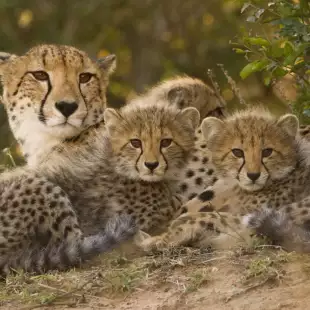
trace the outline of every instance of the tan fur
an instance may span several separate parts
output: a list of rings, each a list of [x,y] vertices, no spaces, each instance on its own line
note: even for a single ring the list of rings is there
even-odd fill
[[[74,204],[84,229],[90,233],[115,213],[131,215],[138,226],[149,231],[170,221],[182,204],[182,197],[176,194],[176,185],[180,171],[184,168],[194,144],[195,129],[199,122],[199,112],[194,108],[179,110],[169,105],[165,102],[147,102],[142,105],[135,104],[127,105],[118,111],[111,109],[106,109],[104,115],[107,131],[92,126],[88,131],[87,143],[83,143],[78,149],[71,148],[69,143],[62,145],[61,152],[54,150],[45,160],[38,169],[67,192]],[[158,165],[152,170],[147,167],[146,163],[158,161]],[[141,140],[141,146],[133,147],[131,140]],[[172,139],[170,145],[162,146],[162,141],[166,139]],[[94,221],[90,214],[94,215],[98,223],[94,224]]]
[[[307,203],[303,204],[295,203],[308,197],[310,193],[308,183],[310,172],[308,156],[310,151],[308,143],[300,139],[297,134],[298,122],[294,115],[286,115],[278,119],[261,109],[251,109],[236,114],[223,121],[208,118],[203,121],[202,128],[208,145],[212,153],[212,157],[220,180],[193,199],[185,204],[182,212],[189,212],[189,218],[187,222],[176,222],[170,226],[168,233],[164,234],[153,239],[146,237],[139,240],[141,246],[146,249],[152,248],[154,244],[179,245],[188,243],[189,237],[186,232],[190,231],[195,238],[190,238],[190,244],[196,245],[203,239],[207,245],[209,230],[204,223],[199,224],[202,215],[196,212],[202,212],[209,221],[213,219],[213,225],[211,231],[217,231],[219,239],[225,243],[228,237],[224,237],[230,231],[229,236],[237,231],[242,232],[249,237],[252,233],[243,217],[261,208],[266,207],[283,210],[297,225],[307,225],[310,214],[307,208]],[[231,152],[235,147],[243,150],[244,158],[238,158]],[[248,172],[260,172],[261,174],[254,182],[247,177]],[[273,152],[266,157],[261,156],[265,148],[272,148]],[[209,245],[214,246],[211,239]],[[235,246],[232,241],[231,246]],[[162,242],[158,241],[162,238]]]
[[[188,107],[195,107],[200,113],[201,120],[208,116],[222,117],[226,115],[226,107],[223,99],[217,96],[213,90],[206,84],[197,78],[179,76],[171,79],[168,79],[151,88],[144,94],[131,101],[130,102],[152,100],[164,100],[175,106],[177,108],[182,109]]]
[[[115,67],[115,56],[111,55],[96,62],[90,59],[86,53],[73,47],[60,45],[40,45],[32,48],[26,54],[19,56],[0,53],[0,74],[3,87],[3,102],[7,111],[10,125],[15,136],[21,145],[28,164],[35,166],[46,154],[52,147],[60,143],[65,139],[74,137],[84,129],[102,120],[104,110],[106,106],[106,91],[109,76]],[[77,107],[73,114],[67,117],[56,107],[59,102],[75,103]],[[84,74],[90,74],[90,81],[84,82],[79,78]],[[38,72],[47,75],[47,79],[43,80],[36,78]]]

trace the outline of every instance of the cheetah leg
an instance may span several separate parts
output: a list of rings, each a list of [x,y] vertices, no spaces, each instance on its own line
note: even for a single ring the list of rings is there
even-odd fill
[[[252,231],[241,223],[239,217],[224,212],[220,213],[216,212],[202,212],[198,213],[187,213],[181,216],[172,222],[167,232],[157,236],[152,237],[143,232],[139,233],[135,240],[136,244],[145,251],[151,251],[156,249],[161,250],[165,248],[181,246],[190,246],[202,248],[206,248],[210,247],[216,250],[223,249],[230,249],[239,246],[250,244]]]

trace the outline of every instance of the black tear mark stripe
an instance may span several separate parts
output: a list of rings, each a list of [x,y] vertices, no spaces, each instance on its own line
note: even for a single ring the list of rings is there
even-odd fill
[[[22,83],[25,77],[29,72],[26,72],[21,78],[18,84],[17,83],[17,88],[16,89],[13,93],[13,96],[17,95],[17,94]]]
[[[160,152],[163,157],[166,164],[165,170],[166,172],[169,168],[168,160],[166,158],[162,151],[162,148],[160,148]]]
[[[241,171],[245,164],[245,159],[243,159],[243,163],[242,164],[238,170],[237,178],[239,181],[239,176]]]
[[[40,105],[39,116],[39,120],[44,123],[45,123],[46,120],[44,114],[44,106],[49,95],[52,89],[52,86],[49,78],[48,77],[47,84],[48,88],[47,92],[42,100]]]
[[[88,104],[86,98],[86,97],[83,93],[81,89],[81,85],[79,82],[78,85],[79,91],[83,99],[85,106],[86,110],[86,114],[84,118],[83,119],[82,124],[83,124],[85,120],[88,115],[89,111],[88,108],[89,110]],[[95,78],[99,85],[98,86],[100,95],[101,95],[101,91],[100,87],[99,80],[96,74],[92,74],[92,78]],[[92,101],[91,99],[90,101]]]
[[[140,159],[143,153],[143,148],[141,145],[141,151],[136,161],[135,166],[137,172],[139,173],[138,167],[137,166]]]

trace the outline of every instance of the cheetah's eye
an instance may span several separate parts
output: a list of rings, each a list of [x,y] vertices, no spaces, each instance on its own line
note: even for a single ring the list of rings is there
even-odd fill
[[[47,81],[49,79],[49,75],[44,71],[33,71],[35,72],[31,72],[35,79],[37,79],[39,81]]]
[[[85,72],[87,73],[81,73],[79,76],[79,83],[83,84],[89,82],[93,75],[94,74],[89,73]]]
[[[271,156],[272,152],[273,154],[273,149],[271,148],[265,148],[267,149],[263,149],[262,152],[262,157],[267,157]]]
[[[142,144],[141,140],[137,139],[131,139],[130,141],[131,145],[135,148],[141,148]]]
[[[169,147],[171,145],[172,141],[172,139],[162,139],[160,143],[160,147],[163,148]]]
[[[243,150],[235,148],[231,150],[234,156],[238,158],[242,158],[244,157],[244,153]]]

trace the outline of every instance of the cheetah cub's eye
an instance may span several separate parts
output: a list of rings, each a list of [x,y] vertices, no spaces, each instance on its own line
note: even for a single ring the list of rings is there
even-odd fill
[[[83,84],[89,82],[93,75],[94,74],[89,73],[85,72],[87,73],[81,73],[79,76],[79,83]]]
[[[160,147],[163,148],[169,147],[171,145],[172,141],[172,139],[162,139],[160,143]]]
[[[241,149],[235,148],[231,150],[234,156],[238,158],[242,158],[244,157],[244,153]]]
[[[271,148],[265,148],[267,149],[263,149],[262,152],[262,157],[267,157],[271,156],[272,152],[273,154],[273,149]]]
[[[33,71],[35,72],[31,72],[35,79],[39,81],[47,81],[49,79],[49,75],[44,71]]]
[[[137,139],[131,139],[130,141],[131,145],[135,148],[141,148],[142,144],[141,140]]]

